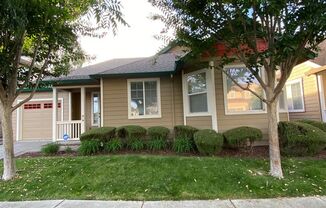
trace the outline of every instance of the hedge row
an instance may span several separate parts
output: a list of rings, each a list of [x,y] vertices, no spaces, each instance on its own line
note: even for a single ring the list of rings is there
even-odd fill
[[[93,129],[82,134],[81,141],[80,153],[84,155],[91,155],[101,151],[110,152],[114,152],[126,147],[131,150],[136,151],[146,149],[151,151],[164,150],[170,147],[177,153],[184,153],[197,151],[205,155],[212,155],[221,151],[224,144],[227,146],[234,148],[241,148],[246,147],[247,144],[262,138],[262,132],[258,129],[247,127],[242,127],[227,131],[225,134],[221,134],[209,129],[199,130],[193,127],[181,125],[175,126],[174,131],[175,137],[172,143],[168,140],[170,130],[164,127],[156,126],[146,129],[140,126],[131,125],[116,128],[112,127],[105,127]]]

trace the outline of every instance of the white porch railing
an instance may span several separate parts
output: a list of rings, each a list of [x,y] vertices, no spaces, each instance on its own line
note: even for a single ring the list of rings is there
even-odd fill
[[[57,121],[57,126],[56,131],[57,129],[56,136],[56,140],[63,140],[64,135],[68,135],[69,136],[69,140],[77,140],[79,139],[82,132],[81,133],[82,128],[81,130],[82,121],[80,120],[75,120],[71,121]]]

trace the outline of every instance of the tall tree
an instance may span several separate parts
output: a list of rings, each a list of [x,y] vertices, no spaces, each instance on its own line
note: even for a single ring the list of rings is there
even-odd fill
[[[294,66],[306,60],[314,58],[318,52],[318,46],[326,37],[326,1],[322,0],[200,0],[149,0],[152,4],[163,12],[152,17],[161,20],[167,25],[164,32],[175,31],[174,36],[184,45],[190,47],[194,54],[198,54],[204,51],[212,52],[217,43],[222,44],[226,47],[226,51],[221,58],[221,62],[216,68],[223,71],[231,80],[244,90],[248,90],[264,102],[267,106],[270,164],[270,174],[275,177],[281,178],[283,177],[277,128],[277,106],[278,98]],[[249,78],[247,86],[241,85],[227,73],[223,70],[223,66],[237,59],[244,63],[253,76]],[[264,92],[264,96],[259,95],[249,88],[253,77],[257,80]],[[259,48],[258,42],[266,43],[266,48]],[[258,73],[262,70],[266,73]]]
[[[4,170],[2,178],[4,180],[12,179],[16,174],[13,146],[12,112],[31,99],[39,85],[43,77],[47,75],[57,76],[68,73],[69,69],[75,64],[84,60],[86,56],[81,49],[77,40],[78,36],[81,35],[101,37],[108,28],[115,32],[119,23],[126,25],[126,23],[122,17],[120,1],[116,0],[2,0],[0,6],[0,104],[2,120],[4,152]],[[17,104],[15,102],[16,99],[25,88],[30,88],[31,92],[27,98]],[[27,57],[29,61],[23,61],[21,57]]]

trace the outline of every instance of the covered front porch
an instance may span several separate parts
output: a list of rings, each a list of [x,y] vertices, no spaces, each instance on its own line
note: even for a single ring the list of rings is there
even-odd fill
[[[101,93],[100,85],[87,85],[83,86],[53,86],[53,98],[52,125],[52,135],[53,141],[64,141],[79,140],[81,134],[87,130],[92,128],[96,128],[101,126]],[[58,102],[59,104],[58,96],[58,92],[63,91],[68,92],[68,108],[63,112],[68,114],[68,116],[63,116],[60,120],[58,117]]]

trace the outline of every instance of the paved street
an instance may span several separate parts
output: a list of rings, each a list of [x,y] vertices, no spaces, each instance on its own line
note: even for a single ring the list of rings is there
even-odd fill
[[[8,202],[0,202],[0,208],[31,208],[29,207],[38,208],[73,208],[77,207],[108,208],[274,208],[278,207],[287,208],[326,208],[326,196],[322,197],[308,197],[288,198],[266,199],[230,200],[206,200],[184,201],[97,201],[75,200],[61,200],[39,201]]]
[[[44,144],[46,144],[50,142],[48,141],[18,141],[20,142],[15,142],[14,147],[15,152],[15,156],[18,156],[28,152],[39,152]],[[3,159],[3,145],[0,145],[0,160]]]

